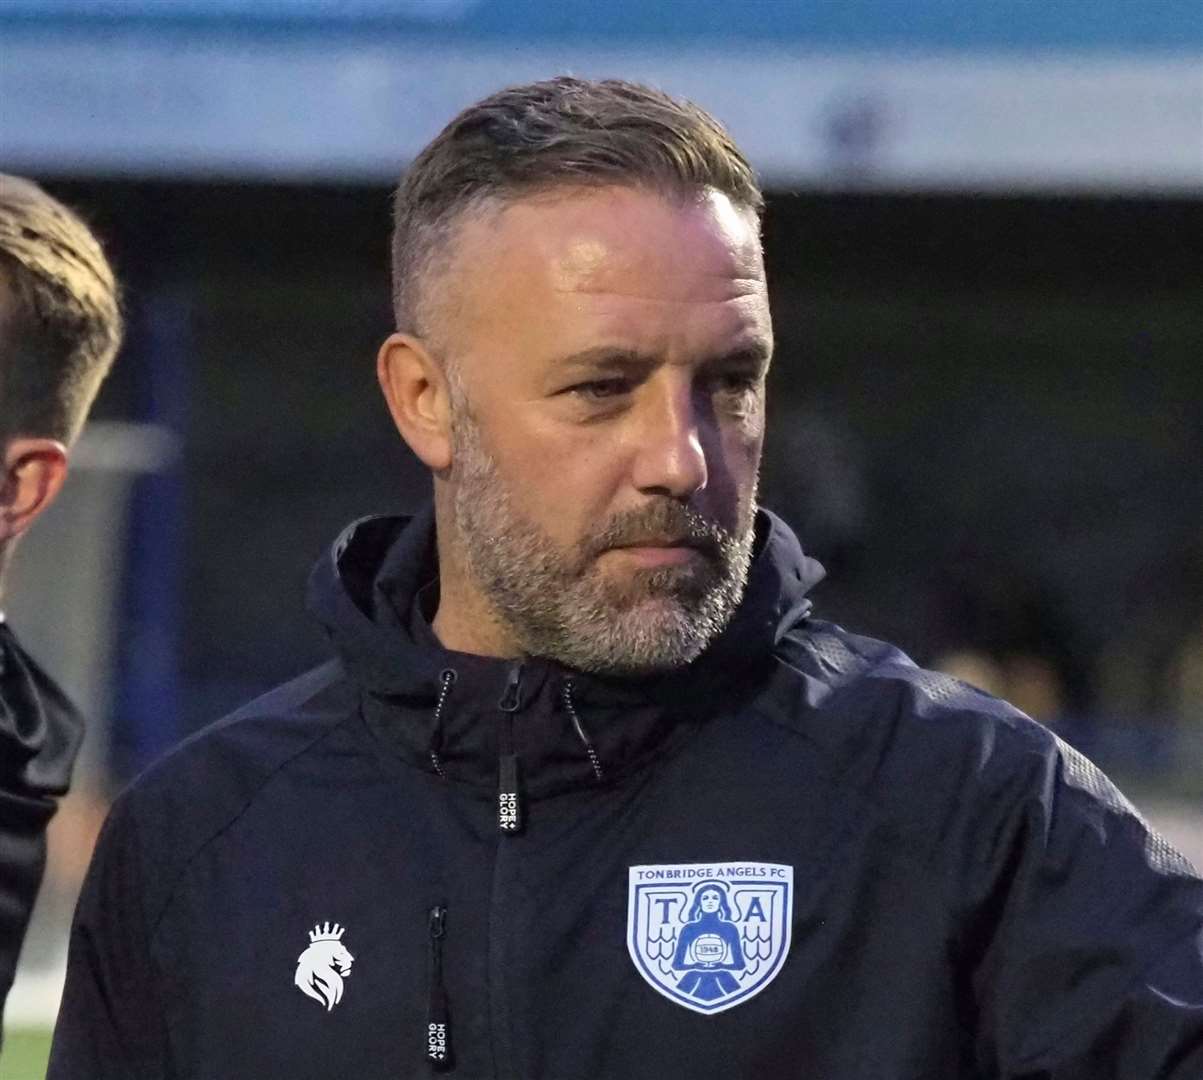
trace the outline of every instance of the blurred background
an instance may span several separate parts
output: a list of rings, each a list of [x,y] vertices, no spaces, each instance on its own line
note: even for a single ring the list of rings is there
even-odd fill
[[[1203,866],[1203,7],[1194,0],[977,0],[609,0],[4,0],[0,5],[0,168],[34,177],[93,223],[124,283],[131,332],[77,454],[66,494],[16,553],[8,615],[32,650],[69,688],[92,721],[74,792],[55,821],[47,883],[6,1016],[10,1033],[51,1022],[61,985],[65,927],[98,823],[114,790],[182,736],[324,657],[323,639],[302,608],[307,569],[350,518],[420,505],[429,484],[393,430],[374,384],[374,354],[390,327],[387,268],[390,187],[408,159],[461,107],[505,84],[561,73],[641,79],[696,100],[724,121],[761,171],[769,196],[766,247],[778,339],[763,500],[789,520],[830,573],[815,595],[819,615],[902,646],[917,659],[1010,698],[1102,764],[1175,842]]]

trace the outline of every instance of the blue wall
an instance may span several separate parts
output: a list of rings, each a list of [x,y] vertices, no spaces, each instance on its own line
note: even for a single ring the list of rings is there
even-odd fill
[[[225,28],[264,33],[369,29],[512,44],[554,41],[585,41],[616,44],[721,43],[754,40],[827,49],[1138,50],[1191,50],[1203,45],[1203,4],[1196,0],[812,0],[532,0],[171,0],[6,0],[0,7],[0,23],[129,24],[183,28],[221,23]]]

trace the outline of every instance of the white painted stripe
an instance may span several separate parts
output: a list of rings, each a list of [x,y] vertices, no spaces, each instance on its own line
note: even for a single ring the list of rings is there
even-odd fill
[[[369,45],[350,39],[323,42],[305,38],[264,41],[135,34],[66,41],[27,31],[8,36],[0,65],[0,156],[9,170],[43,173],[388,180],[459,109],[500,86],[561,72],[636,78],[695,99],[724,120],[771,185],[829,188],[1203,193],[1203,57],[1063,55],[1036,58],[1005,55],[800,54],[789,51],[676,53],[540,47],[521,50]]]

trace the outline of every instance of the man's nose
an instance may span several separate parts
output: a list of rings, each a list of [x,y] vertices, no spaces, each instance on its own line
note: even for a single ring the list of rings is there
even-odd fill
[[[705,422],[688,388],[667,390],[649,405],[640,433],[633,473],[634,484],[643,493],[665,495],[680,499],[686,499],[705,488],[708,481]]]

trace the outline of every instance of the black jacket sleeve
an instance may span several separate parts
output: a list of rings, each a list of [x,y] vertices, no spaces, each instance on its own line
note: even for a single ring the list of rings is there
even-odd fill
[[[43,872],[46,858],[45,829],[57,806],[56,800],[66,792],[83,729],[82,720],[63,692],[21,648],[0,616],[0,1010],[13,980],[20,950]]]
[[[119,800],[105,823],[83,888],[71,930],[66,983],[53,1041],[47,1080],[164,1080],[170,1076],[163,1009],[163,987],[152,956],[145,904],[149,889],[143,878],[136,821],[127,800]]]
[[[978,1013],[978,1062],[984,1075],[1016,1080],[1195,1080],[1203,1079],[1203,884],[1188,863],[1151,830],[1109,780],[1083,756],[1047,734],[1044,746],[1030,746],[979,816],[969,859],[977,866],[969,942],[975,955],[973,995]]]

